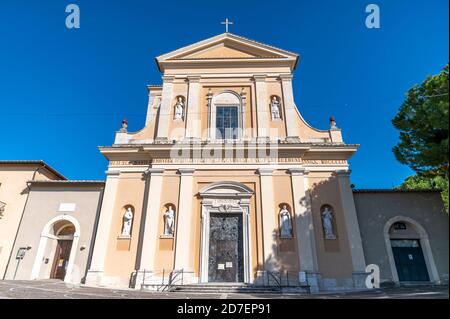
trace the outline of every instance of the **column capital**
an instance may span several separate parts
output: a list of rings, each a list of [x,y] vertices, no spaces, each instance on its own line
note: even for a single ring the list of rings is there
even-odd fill
[[[163,173],[165,169],[163,168],[149,168],[145,173],[148,177],[153,176],[161,176]]]
[[[288,169],[288,171],[291,175],[292,176],[303,176],[308,174],[310,172],[304,168],[299,167],[297,168],[292,168]]]
[[[163,75],[162,78],[163,82],[166,83],[173,83],[173,82],[175,78],[176,77],[172,76]]]
[[[272,168],[260,168],[257,170],[260,176],[272,176],[274,169]]]
[[[291,81],[293,77],[293,75],[291,74],[280,74],[279,77],[281,80],[282,81]]]
[[[179,168],[178,171],[182,176],[192,176],[194,174],[195,170],[194,168]]]
[[[120,170],[108,170],[106,171],[105,172],[106,176],[109,177],[118,177],[120,174]]]
[[[335,175],[339,177],[349,177],[351,173],[351,170],[338,170],[334,172]]]
[[[187,76],[188,82],[191,83],[198,83],[200,81],[201,77],[202,76]]]
[[[268,75],[262,74],[255,74],[253,77],[254,81],[257,82],[264,82],[266,80],[267,76]]]

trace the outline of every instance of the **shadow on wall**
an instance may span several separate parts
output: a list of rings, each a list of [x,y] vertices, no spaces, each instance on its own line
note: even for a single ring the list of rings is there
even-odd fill
[[[277,227],[272,232],[272,241],[271,254],[267,256],[263,265],[258,265],[259,269],[281,274],[282,280],[290,282],[294,280],[298,281],[299,271],[310,270],[314,269],[300,269],[298,254],[312,256],[313,260],[301,263],[312,265],[324,276],[330,278],[352,278],[353,269],[350,251],[346,234],[346,228],[342,206],[338,177],[333,175],[313,183],[306,195],[300,198],[298,203],[293,203],[294,209],[299,203],[301,208],[305,209],[305,213],[295,211],[287,206],[291,216],[292,232],[291,238],[282,235],[283,221],[280,215],[283,203],[278,204]],[[311,250],[310,254],[305,253],[305,250]],[[312,243],[305,242],[309,239]],[[296,194],[292,195],[295,200]],[[350,188],[346,191],[352,192]]]

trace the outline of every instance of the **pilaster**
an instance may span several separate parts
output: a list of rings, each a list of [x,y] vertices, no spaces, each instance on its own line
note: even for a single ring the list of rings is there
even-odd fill
[[[200,76],[189,76],[188,79],[189,85],[188,92],[187,109],[186,138],[201,139],[200,107],[199,103],[200,101]]]
[[[281,74],[280,77],[282,86],[284,106],[285,112],[285,120],[286,126],[287,138],[297,138],[299,134],[296,125],[296,119],[298,116],[294,100],[292,84],[292,74]]]
[[[192,207],[193,201],[193,176],[195,169],[189,168],[179,168],[180,178],[179,199],[178,208],[178,213],[176,217],[176,224],[177,224],[175,236],[176,236],[175,261],[175,271],[183,270],[184,283],[189,283],[189,279],[193,277],[193,265],[191,261],[193,252],[192,253],[193,241],[193,211]]]
[[[268,271],[274,271],[277,267],[277,258],[276,253],[277,249],[277,245],[275,233],[277,229],[276,217],[274,213],[275,206],[274,199],[273,172],[273,168],[259,168],[258,172],[260,176],[261,198],[262,219],[263,227],[263,241],[264,269]]]
[[[158,128],[157,133],[156,140],[168,140],[168,132],[170,117],[170,113],[173,95],[173,86],[174,76],[162,76],[163,82],[162,97],[158,121]]]
[[[308,194],[307,195],[308,182],[306,177],[308,173],[304,168],[290,168],[289,172],[291,176],[292,190],[294,204],[294,208],[296,228],[296,236],[298,252],[299,275],[299,279],[304,279],[306,283],[310,286],[311,292],[317,292],[319,288],[319,284],[317,276],[318,272],[317,259],[312,212],[310,208]]]
[[[147,197],[145,223],[143,231],[143,235],[142,248],[139,268],[137,272],[135,288],[140,288],[142,284],[151,283],[153,275],[157,247],[159,235],[158,230],[161,206],[161,200],[163,176],[164,168],[151,168],[146,171],[147,181],[149,184]]]
[[[261,139],[262,138],[267,138],[269,133],[268,131],[269,125],[268,121],[269,117],[269,104],[267,94],[267,90],[266,75],[255,75],[254,77],[256,93],[256,103],[257,125],[257,137]]]
[[[86,278],[86,285],[100,285],[103,277],[105,263],[109,241],[112,221],[113,220],[114,206],[117,192],[119,175],[120,175],[120,171],[116,170],[108,170],[106,173],[106,181],[100,214],[92,257],[91,263]]]

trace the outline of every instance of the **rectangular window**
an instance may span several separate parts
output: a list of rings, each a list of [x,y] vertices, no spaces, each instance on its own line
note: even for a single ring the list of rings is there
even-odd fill
[[[216,109],[216,139],[237,139],[238,133],[238,107],[234,106],[218,106]]]

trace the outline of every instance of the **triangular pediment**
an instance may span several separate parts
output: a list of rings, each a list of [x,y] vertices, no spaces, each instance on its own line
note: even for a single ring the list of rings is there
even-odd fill
[[[228,33],[224,33],[219,35],[193,44],[157,57],[158,64],[165,63],[170,63],[170,61],[182,62],[183,61],[196,62],[216,60],[252,60],[271,59],[290,60],[296,62],[298,58],[298,54],[277,48],[238,36]]]

